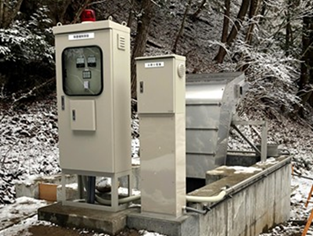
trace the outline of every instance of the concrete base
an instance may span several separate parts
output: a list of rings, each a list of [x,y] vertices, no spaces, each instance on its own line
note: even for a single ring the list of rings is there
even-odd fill
[[[52,222],[61,226],[71,227],[92,229],[96,231],[104,232],[110,235],[114,235],[118,234],[121,230],[125,228],[128,214],[140,211],[137,209],[131,209],[120,211],[115,213],[92,209],[64,206],[60,203],[58,203],[43,207],[38,209],[38,219]]]
[[[147,213],[139,213],[139,209],[130,209],[114,213],[91,209],[65,206],[57,204],[38,209],[38,219],[50,221],[62,226],[88,228],[114,235],[127,226],[139,230],[143,229],[173,236],[198,236],[229,236],[258,235],[272,227],[289,219],[290,209],[291,179],[291,158],[283,156],[271,161],[257,164],[249,168],[254,168],[252,173],[246,171],[240,172],[231,167],[217,168],[218,173],[221,177],[217,181],[189,193],[189,195],[196,196],[212,196],[216,195],[220,192],[222,187],[230,186],[227,191],[228,195],[221,201],[217,203],[207,203],[210,210],[206,215],[190,213],[184,215],[178,218]],[[186,203],[191,207],[199,210],[203,210],[203,204],[199,203]]]
[[[166,216],[142,213],[133,213],[128,215],[127,224],[128,227],[140,230],[140,229],[144,229],[149,231],[153,231],[157,232],[161,234],[172,236],[199,236],[199,227],[198,229],[199,221],[199,215],[195,214],[188,214],[177,218]]]

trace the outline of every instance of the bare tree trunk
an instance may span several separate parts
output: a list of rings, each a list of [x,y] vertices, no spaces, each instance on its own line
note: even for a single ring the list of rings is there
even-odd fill
[[[231,31],[228,36],[227,40],[227,44],[230,46],[236,37],[238,32],[241,28],[242,24],[242,22],[247,12],[250,2],[250,0],[243,0],[240,10],[237,16],[237,21],[236,19],[235,23],[232,28]]]
[[[131,0],[130,3],[130,7],[128,19],[127,26],[131,28],[132,23],[134,19],[134,15],[133,10],[134,12],[134,0]]]
[[[180,29],[175,40],[175,42],[173,46],[172,51],[174,53],[176,53],[177,49],[177,47],[179,40],[181,37],[183,33],[184,28],[186,19],[189,9],[191,5],[192,0],[189,0],[189,1],[186,7],[183,18],[181,24]]]
[[[13,7],[13,3],[10,4],[8,0],[0,0],[0,28],[7,28],[12,22],[15,18],[21,7],[23,0],[18,0]]]
[[[302,60],[301,71],[301,76],[299,86],[299,90],[302,90],[310,81],[310,73],[309,68],[310,70],[311,56],[311,52],[312,54],[310,47],[313,47],[313,43],[311,40],[310,31],[313,26],[313,23],[310,17],[303,17],[303,35],[302,39],[303,47],[303,52],[301,60]]]
[[[221,41],[222,43],[226,43],[228,35],[229,26],[230,18],[230,0],[225,0],[225,9],[224,16],[223,27]],[[220,45],[218,53],[214,59],[218,63],[222,63],[223,59],[223,52],[221,52],[225,49],[221,46]]]
[[[136,69],[135,58],[141,56],[145,53],[147,40],[149,29],[150,23],[153,16],[153,2],[150,0],[142,0],[141,9],[142,13],[142,17],[138,20],[137,30],[137,34],[135,39],[131,60],[131,92],[132,98],[136,98],[137,97],[137,93],[136,88],[137,87],[136,80]]]
[[[241,29],[243,19],[247,13],[249,5],[250,5],[250,0],[243,0],[236,20],[228,36],[226,43],[226,44],[229,48],[237,36],[239,30]],[[226,51],[223,47],[222,50],[219,51],[215,58],[219,59],[219,61],[217,60],[216,59],[217,63],[222,63],[226,54]]]
[[[200,14],[204,7],[207,1],[208,0],[202,0],[201,4],[200,5],[196,11],[195,11],[191,17],[191,18],[194,22],[197,18],[199,14]]]
[[[302,100],[302,103],[305,105],[310,99],[312,95],[313,91],[313,84],[311,87],[311,78],[310,76],[312,72],[313,68],[311,70],[312,65],[311,64],[313,60],[313,32],[310,36],[310,31],[312,30],[313,31],[313,18],[307,16],[303,18],[303,52],[301,68],[301,76],[299,84],[299,95]],[[300,111],[301,113],[302,115],[302,111]]]
[[[285,44],[285,53],[287,57],[290,53],[289,52],[290,46],[292,42],[291,43],[292,35],[291,18],[290,11],[291,6],[292,8],[292,0],[288,0],[288,5],[286,15],[286,20],[287,22],[286,27]]]
[[[253,19],[257,14],[259,10],[261,3],[260,5],[260,0],[251,0],[250,8],[249,13],[249,19]],[[252,21],[248,28],[245,39],[245,42],[250,45],[252,42],[253,36],[253,32],[255,24],[254,22],[258,20],[256,19]],[[248,68],[248,64],[244,64],[241,69],[241,71],[244,71]],[[242,57],[248,55],[243,55],[242,53]]]
[[[299,90],[298,94],[302,101],[303,106],[308,102],[313,108],[313,49],[312,45],[313,41],[313,17],[305,16],[303,18],[303,33],[302,38],[303,50],[301,61],[302,61],[301,66],[301,72],[299,84]],[[304,110],[301,106],[298,111],[300,116],[304,117]]]
[[[70,0],[64,0],[66,1],[62,1],[62,5],[58,7],[57,6],[58,22],[65,23],[64,21],[64,17],[68,8],[72,1]],[[56,3],[59,4],[59,2]]]
[[[4,0],[0,0],[0,28],[2,28],[2,26],[4,18]]]
[[[251,0],[250,8],[249,13],[249,18],[252,19],[256,16],[258,11],[259,11],[260,5],[260,0]],[[245,40],[247,44],[251,44],[252,40],[252,33],[254,29],[255,23],[253,22],[249,25]]]
[[[311,107],[313,108],[313,45],[311,46],[309,46],[309,53],[308,51],[309,57],[308,55],[309,61],[309,82],[311,89],[311,93],[309,98],[308,101]],[[313,16],[311,19],[311,25],[310,30],[311,28],[310,38],[310,42],[314,43],[313,42]]]
[[[263,25],[266,21],[266,16],[265,18],[267,10],[267,5],[265,1],[263,0],[261,0],[261,5],[260,3],[261,7],[260,15],[261,17],[259,19],[259,25]]]

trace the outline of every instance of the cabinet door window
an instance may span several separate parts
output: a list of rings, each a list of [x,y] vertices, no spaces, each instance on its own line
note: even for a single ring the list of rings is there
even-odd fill
[[[65,94],[71,96],[95,96],[101,94],[103,87],[103,80],[102,76],[103,74],[102,69],[103,62],[102,53],[101,49],[97,46],[88,46],[84,47],[77,47],[67,48],[63,51],[62,56],[63,76],[63,89]]]

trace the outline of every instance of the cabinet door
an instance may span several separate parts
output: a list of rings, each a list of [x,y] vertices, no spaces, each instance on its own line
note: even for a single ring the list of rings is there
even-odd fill
[[[96,130],[95,109],[95,101],[93,100],[71,100],[70,103],[70,113],[71,119],[70,117],[71,124],[71,128],[72,130],[83,131],[94,131]]]

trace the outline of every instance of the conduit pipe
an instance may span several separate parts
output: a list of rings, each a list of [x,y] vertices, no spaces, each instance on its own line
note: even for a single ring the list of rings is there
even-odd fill
[[[136,196],[131,196],[124,198],[119,199],[118,202],[120,204],[122,204],[137,200],[138,199],[142,196],[138,195],[134,195]],[[111,200],[104,199],[97,195],[94,190],[93,194],[97,202],[103,205],[111,205]],[[87,184],[86,183],[86,176],[82,176],[83,185],[86,189]],[[90,198],[90,196],[88,193],[88,197]]]
[[[120,204],[122,204],[134,201],[141,198],[141,195],[133,195],[135,196],[131,196],[124,198],[119,199],[118,202]],[[95,197],[97,202],[104,205],[111,205],[111,200],[109,200],[102,198],[96,194]]]
[[[192,212],[205,215],[206,213],[207,215],[208,210],[200,210],[198,209],[185,206],[184,205],[183,210],[187,212]]]
[[[187,195],[186,197],[186,201],[189,202],[217,202],[222,200],[226,195],[226,191],[222,190],[224,191],[221,191],[218,195],[214,196],[191,196]]]
[[[214,196],[192,196],[186,195],[186,201],[189,202],[217,202],[222,200],[226,195],[226,191],[221,191],[218,195]],[[131,196],[124,198],[122,198],[118,200],[119,204],[122,204],[134,201],[141,198],[141,195],[134,195],[136,196]],[[109,205],[111,204],[111,200],[104,199],[97,195],[95,195],[96,199],[97,202],[104,205]]]
[[[186,201],[189,202],[217,202],[222,200],[226,195],[226,191],[221,191],[218,195],[214,196],[201,196],[203,197],[197,196],[191,196],[187,195],[186,197]],[[122,198],[118,200],[119,204],[122,204],[134,201],[141,198],[141,195],[134,195],[136,196],[131,196],[124,198]],[[95,195],[96,199],[97,202],[104,205],[109,205],[111,204],[111,200],[104,199],[97,195]]]

